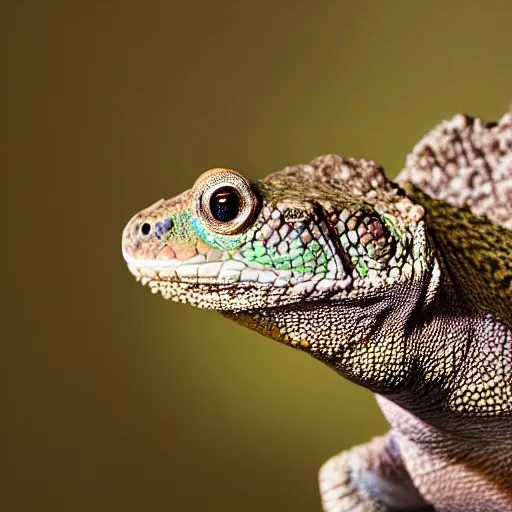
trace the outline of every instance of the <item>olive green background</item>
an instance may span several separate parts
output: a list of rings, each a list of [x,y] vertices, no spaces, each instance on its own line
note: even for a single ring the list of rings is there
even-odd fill
[[[254,178],[327,152],[377,159],[393,177],[416,141],[439,121],[461,111],[496,120],[512,102],[511,2],[326,1],[33,2],[18,1],[2,6],[1,32],[6,52],[1,79],[4,129],[2,177],[4,306],[2,335],[7,395],[3,410],[3,461],[7,473],[4,511],[319,511],[316,477],[320,463],[335,453],[387,430],[370,393],[351,384],[312,359],[223,319],[216,313],[164,301],[137,284],[125,267],[120,250],[121,229],[135,212],[161,197],[170,197],[188,188],[202,171],[215,166],[233,167]]]

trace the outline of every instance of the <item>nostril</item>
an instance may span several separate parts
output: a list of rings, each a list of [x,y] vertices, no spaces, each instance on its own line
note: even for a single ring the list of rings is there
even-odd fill
[[[151,224],[150,224],[146,222],[142,224],[140,228],[141,233],[146,236],[150,234],[151,230]]]

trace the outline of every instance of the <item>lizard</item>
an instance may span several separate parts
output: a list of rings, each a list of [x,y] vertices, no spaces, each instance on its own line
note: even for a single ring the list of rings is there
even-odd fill
[[[127,223],[122,236],[122,251],[130,272],[153,292],[172,300],[221,311],[224,317],[317,358],[339,374],[373,392],[391,428],[387,434],[333,456],[319,470],[319,484],[323,509],[328,512],[412,510],[512,512],[512,110],[494,124],[461,114],[439,124],[413,148],[395,182],[388,179],[377,162],[328,154],[301,165],[290,166],[253,182],[235,170],[216,168],[201,174],[191,189],[171,199],[162,199],[139,212]]]

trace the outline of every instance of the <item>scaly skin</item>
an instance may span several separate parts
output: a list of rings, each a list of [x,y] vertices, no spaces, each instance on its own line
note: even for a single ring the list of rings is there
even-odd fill
[[[508,113],[496,127],[459,116],[435,129],[415,148],[399,178],[402,188],[387,180],[380,166],[373,161],[348,159],[329,154],[308,164],[289,167],[253,184],[234,171],[217,169],[205,173],[190,190],[171,200],[161,200],[133,217],[123,232],[123,253],[132,273],[154,292],[175,300],[221,311],[226,317],[281,342],[307,352],[347,378],[373,391],[392,428],[389,434],[334,457],[319,471],[322,500],[325,511],[439,510],[444,511],[511,511],[512,507],[512,236],[512,114]]]

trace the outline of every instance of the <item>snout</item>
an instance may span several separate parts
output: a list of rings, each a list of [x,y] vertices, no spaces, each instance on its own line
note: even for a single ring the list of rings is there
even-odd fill
[[[155,258],[160,244],[158,239],[155,235],[154,223],[152,217],[153,213],[159,210],[165,199],[161,199],[132,217],[125,227],[122,234],[122,253],[125,260],[130,263],[138,259],[150,259]]]

